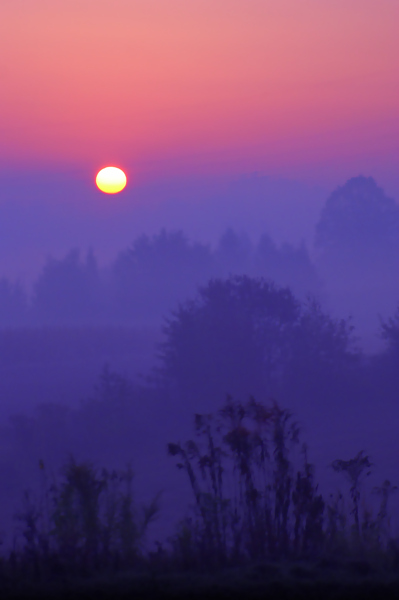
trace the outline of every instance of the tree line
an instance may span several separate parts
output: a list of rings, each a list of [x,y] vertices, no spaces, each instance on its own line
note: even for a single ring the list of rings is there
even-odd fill
[[[369,280],[372,275],[380,277],[384,274],[391,279],[399,266],[399,207],[371,178],[355,177],[334,191],[325,203],[315,230],[313,261],[304,242],[298,246],[287,243],[277,246],[267,232],[254,244],[247,235],[227,228],[214,249],[204,243],[190,241],[182,231],[161,231],[154,236],[143,235],[134,240],[130,247],[120,252],[108,266],[100,267],[93,251],[84,255],[76,248],[60,259],[49,257],[29,292],[18,282],[13,282],[6,278],[0,279],[0,327],[35,325],[135,324],[144,323],[160,325],[163,315],[180,301],[195,293],[197,286],[206,283],[209,279],[233,274],[267,278],[279,285],[290,286],[294,293],[303,299],[307,293],[323,294],[323,284],[332,277],[337,281],[347,281],[353,286],[355,280]]]
[[[148,323],[159,325],[163,314],[179,300],[193,293],[198,285],[213,277],[226,275],[230,272],[245,272],[253,274],[266,274],[281,283],[290,283],[300,292],[317,289],[318,279],[305,246],[295,247],[286,243],[279,249],[265,233],[257,245],[253,247],[248,237],[228,229],[221,238],[216,249],[212,250],[209,245],[198,242],[191,242],[182,231],[162,231],[151,237],[144,235],[136,239],[130,248],[120,252],[109,266],[100,268],[92,250],[84,256],[78,249],[72,250],[62,259],[49,258],[33,285],[30,295],[19,282],[14,283],[4,278],[0,282],[0,326],[41,325],[127,324]]]
[[[252,397],[244,403],[228,396],[223,406],[212,414],[196,414],[194,420],[194,437],[183,443],[168,442],[166,451],[186,477],[195,501],[188,514],[179,520],[171,537],[156,542],[157,549],[147,550],[145,543],[147,531],[162,509],[162,496],[159,492],[146,504],[139,506],[133,495],[133,472],[129,465],[124,469],[99,469],[89,461],[76,460],[72,455],[64,462],[58,476],[50,482],[47,462],[40,459],[36,463],[41,475],[41,489],[39,498],[27,490],[15,514],[21,530],[12,550],[0,558],[0,579],[13,588],[21,579],[27,582],[65,582],[75,577],[94,578],[101,573],[111,577],[123,572],[152,574],[220,572],[224,569],[263,565],[268,576],[276,575],[284,561],[291,561],[292,575],[311,578],[328,576],[325,569],[343,578],[374,575],[388,577],[399,573],[399,540],[390,529],[390,509],[398,488],[387,480],[372,489],[379,502],[379,511],[373,513],[364,501],[362,483],[374,466],[362,449],[352,458],[334,460],[330,466],[336,473],[345,476],[350,484],[349,512],[339,491],[326,497],[319,492],[314,467],[309,461],[307,444],[301,442],[300,429],[292,414],[275,402],[260,402]]]

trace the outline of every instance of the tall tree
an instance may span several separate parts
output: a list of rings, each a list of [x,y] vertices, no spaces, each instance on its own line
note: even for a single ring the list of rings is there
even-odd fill
[[[231,274],[238,275],[245,274],[249,274],[251,269],[252,251],[252,245],[248,235],[243,233],[239,234],[231,228],[227,228],[221,237],[215,252],[215,256],[219,271],[223,276],[227,276]]]
[[[20,283],[12,283],[6,278],[2,278],[0,281],[0,327],[10,327],[26,325],[28,316],[28,300],[26,292]]]
[[[245,276],[233,276],[225,280],[215,279],[200,289],[196,299],[182,303],[167,321],[164,330],[166,338],[161,347],[162,370],[165,376],[176,383],[181,391],[194,395],[216,394],[223,398],[227,392],[244,395],[261,393],[271,386],[287,342],[287,326],[299,317],[299,304],[288,288],[279,288],[270,282]]]
[[[41,273],[35,283],[32,307],[34,319],[40,323],[53,324],[72,324],[89,323],[100,319],[100,298],[101,294],[99,273],[96,260],[92,252],[88,252],[86,259],[82,260],[78,249],[73,249],[62,259],[49,258]]]
[[[300,394],[299,385],[309,391],[309,378],[329,380],[329,384],[345,366],[353,361],[351,346],[351,328],[344,322],[337,322],[325,315],[316,301],[301,305],[289,288],[278,287],[273,282],[246,276],[232,276],[227,279],[214,279],[200,289],[196,298],[181,304],[166,321],[164,332],[165,338],[160,348],[161,371],[167,382],[188,399],[212,402],[224,398],[227,393],[245,398],[251,395],[262,397],[283,393],[292,396]],[[295,386],[295,393],[287,388]]]
[[[213,263],[210,249],[206,245],[199,243],[190,243],[182,231],[168,232],[164,230],[150,238],[147,234],[137,238],[130,248],[119,254],[112,267],[114,292],[118,312],[123,320],[155,322],[161,322],[162,315],[174,305],[181,298],[193,293],[196,287],[208,279],[212,274]]]
[[[316,226],[315,245],[327,262],[337,263],[344,263],[347,267],[352,262],[356,264],[362,263],[370,267],[370,263],[396,260],[399,254],[399,207],[394,200],[386,196],[382,188],[378,187],[373,178],[360,176],[348,180],[345,185],[337,188],[327,200]]]

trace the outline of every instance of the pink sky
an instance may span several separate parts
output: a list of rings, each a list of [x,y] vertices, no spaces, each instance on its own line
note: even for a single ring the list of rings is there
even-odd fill
[[[321,174],[329,180],[355,175],[361,171],[389,181],[397,179],[399,156],[399,0],[71,0],[2,0],[0,11],[0,158],[9,165],[74,165],[92,170],[109,163],[127,165],[140,174],[180,169],[198,171],[259,170],[270,175],[318,178]]]

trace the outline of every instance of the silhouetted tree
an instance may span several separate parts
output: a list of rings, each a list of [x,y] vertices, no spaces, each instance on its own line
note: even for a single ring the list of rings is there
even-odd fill
[[[385,347],[382,352],[372,357],[370,361],[369,371],[370,387],[376,394],[383,393],[387,399],[390,399],[396,407],[397,399],[397,392],[399,380],[399,372],[398,368],[399,362],[399,305],[394,314],[390,317],[384,320],[380,317],[380,336],[385,342]]]
[[[349,380],[356,380],[360,373],[362,355],[356,345],[356,339],[353,326],[350,319],[334,319],[322,309],[321,305],[315,298],[310,297],[302,304],[301,315],[292,330],[289,358],[287,362],[282,385],[282,394],[293,399],[300,394],[310,400],[319,397],[329,398],[334,401],[338,390],[342,391]]]
[[[33,318],[41,323],[52,324],[74,324],[95,322],[100,319],[101,293],[100,279],[96,260],[92,252],[88,252],[85,261],[81,260],[79,250],[75,249],[68,253],[64,259],[49,258],[34,286],[34,293],[32,306]]]
[[[89,462],[76,461],[71,454],[69,458],[62,468],[62,479],[59,483],[55,480],[50,487],[45,483],[40,505],[31,500],[30,493],[26,491],[24,506],[15,516],[24,526],[22,533],[24,540],[21,556],[20,570],[27,576],[33,569],[36,577],[57,573],[68,574],[77,573],[87,575],[107,569],[132,567],[142,556],[144,539],[149,526],[159,512],[159,492],[149,504],[142,505],[139,510],[133,499],[132,486],[133,474],[130,464],[123,470],[108,470],[103,468],[99,474],[96,468]],[[46,476],[46,466],[41,459],[39,463],[42,474]],[[48,511],[43,510],[43,500],[47,501]]]
[[[294,507],[293,511],[295,520],[294,531],[294,540],[293,544],[295,554],[305,556],[308,554],[315,554],[323,542],[323,520],[325,505],[322,495],[317,493],[318,489],[318,485],[314,483],[314,466],[308,462],[307,447],[304,443],[302,447],[304,458],[304,467],[302,472],[298,470],[297,474],[295,488],[292,494],[292,499]]]
[[[392,485],[389,480],[385,480],[381,486],[374,486],[373,493],[381,497],[381,501],[380,508],[377,517],[377,522],[380,535],[381,538],[386,538],[384,539],[380,540],[384,542],[389,536],[390,529],[391,525],[391,519],[388,512],[388,502],[390,498],[394,493],[398,491],[398,486]]]
[[[310,259],[305,243],[303,242],[296,248],[292,244],[284,243],[278,248],[267,234],[263,234],[260,239],[255,252],[253,262],[253,271],[255,275],[271,279],[280,285],[289,285],[295,293],[303,296],[311,292],[315,292],[320,289],[321,284],[315,268]]]
[[[192,293],[199,284],[209,278],[212,274],[213,265],[211,252],[208,246],[198,243],[190,243],[182,231],[170,232],[164,230],[151,238],[146,235],[139,237],[128,250],[120,253],[112,267],[114,292],[116,305],[116,309],[122,320],[138,321],[159,322],[163,313],[175,304],[180,298]]]
[[[315,245],[321,252],[325,260],[334,263],[343,263],[347,266],[352,262],[365,264],[370,269],[370,262],[388,261],[398,257],[399,245],[399,207],[394,200],[386,196],[384,192],[371,177],[360,176],[348,180],[345,185],[337,188],[328,199],[322,211],[316,227]]]
[[[194,514],[196,522],[186,522],[186,536],[181,529],[173,541],[180,560],[220,566],[232,560],[236,563],[247,557],[253,560],[291,556],[293,551],[298,556],[317,555],[323,543],[323,522],[324,502],[313,480],[313,466],[308,462],[306,452],[304,469],[297,472],[296,483],[294,487],[294,470],[292,460],[299,441],[299,427],[288,410],[280,408],[276,402],[266,406],[252,398],[244,404],[229,397],[217,416],[196,414],[195,419],[196,436],[206,440],[205,448],[199,441],[189,440],[184,444],[168,443],[168,454],[179,458],[178,467],[186,472],[195,498]]]
[[[215,252],[215,257],[220,274],[225,276],[232,275],[250,274],[252,255],[252,245],[248,235],[236,233],[233,229],[228,228],[221,237]]]
[[[298,398],[298,386],[303,385],[302,390],[309,391],[309,378],[315,393],[321,380],[330,387],[340,370],[354,362],[357,355],[352,349],[351,328],[346,321],[336,321],[324,314],[316,301],[310,301],[303,305],[295,298],[289,288],[280,288],[272,282],[246,276],[234,276],[224,280],[216,278],[200,289],[196,299],[182,303],[167,321],[164,330],[165,339],[160,348],[161,370],[166,379],[187,397],[204,398],[216,395],[220,398],[233,391],[244,397],[257,394],[287,394]]]
[[[399,358],[399,305],[393,317],[391,317],[386,320],[381,322],[381,332],[382,338],[386,340],[388,353],[396,359]]]
[[[310,292],[315,292],[319,290],[321,285],[315,268],[311,261],[304,241],[297,247],[289,243],[285,243],[278,247],[267,233],[262,234],[257,245],[253,246],[249,237],[244,233],[239,234],[229,227],[221,237],[214,254],[219,276],[242,275],[261,277],[272,280],[277,284],[283,286],[289,286],[295,293],[303,295]]]
[[[264,232],[261,236],[255,250],[255,256],[254,260],[256,268],[263,270],[265,274],[269,272],[272,278],[272,273],[270,273],[273,269],[275,269],[276,264],[278,261],[278,249],[276,245],[268,234]]]
[[[177,383],[181,390],[199,396],[212,392],[223,396],[230,391],[245,395],[271,391],[274,378],[278,373],[289,342],[287,329],[299,318],[300,306],[288,288],[278,288],[272,282],[241,276],[234,276],[224,280],[216,278],[200,289],[196,299],[179,305],[167,322],[164,328],[166,339],[161,348],[162,371],[167,378]]]
[[[354,516],[355,534],[360,537],[360,523],[359,512],[360,490],[361,477],[366,469],[370,469],[372,465],[368,456],[364,455],[362,450],[355,457],[346,461],[341,459],[334,460],[331,467],[337,472],[342,472],[346,474],[351,484],[350,491],[353,507],[352,513]],[[367,471],[366,475],[369,476],[372,471]]]
[[[28,300],[26,292],[20,283],[17,282],[13,284],[6,278],[2,278],[0,281],[0,327],[7,327],[22,326],[27,323],[28,313]]]

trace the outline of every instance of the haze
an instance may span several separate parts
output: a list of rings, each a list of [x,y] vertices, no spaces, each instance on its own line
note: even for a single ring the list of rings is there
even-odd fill
[[[376,465],[367,490],[387,479],[397,485],[398,424],[399,288],[399,53],[397,0],[245,0],[129,0],[3,1],[0,8],[0,415],[2,431],[0,472],[7,485],[1,490],[2,526],[11,545],[14,509],[26,487],[37,488],[39,459],[55,474],[69,453],[109,469],[132,463],[136,496],[146,501],[163,489],[160,515],[149,533],[149,544],[169,536],[192,500],[187,483],[166,451],[168,443],[191,438],[194,413],[219,411],[228,393],[243,403],[253,394],[260,403],[275,399],[298,418],[325,497],[341,483],[328,467],[334,459],[352,457],[364,449]],[[95,173],[106,164],[119,164],[127,174],[128,187],[114,197],[101,194],[94,184]],[[397,498],[391,526],[399,534]],[[377,515],[375,499],[368,502]]]

